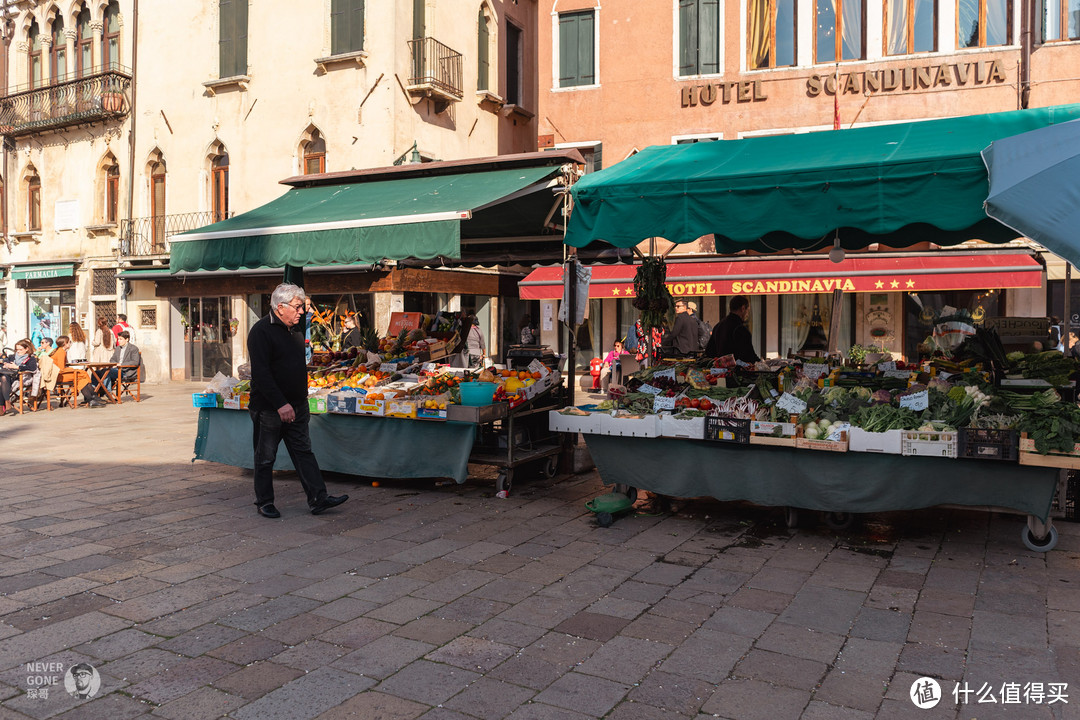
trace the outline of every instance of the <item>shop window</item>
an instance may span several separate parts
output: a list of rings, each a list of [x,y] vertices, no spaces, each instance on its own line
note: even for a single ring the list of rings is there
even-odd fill
[[[568,87],[592,85],[596,83],[595,60],[595,34],[596,30],[595,13],[592,9],[586,11],[560,13],[558,37],[559,79],[558,86],[563,88]]]
[[[219,78],[229,78],[247,74],[248,0],[218,0],[219,20]]]
[[[111,0],[106,8],[104,15],[103,62],[104,69],[117,69],[121,67],[120,48],[120,15],[117,0]]]
[[[719,73],[720,56],[720,23],[719,0],[679,0],[679,37],[678,41],[679,61],[679,75],[684,76]]]
[[[796,36],[797,0],[748,0],[747,41],[749,55],[748,64],[749,69],[760,69],[795,66],[796,62]]]
[[[831,293],[782,295],[780,299],[780,339],[779,350],[781,354],[819,351],[822,355],[827,352],[832,316],[833,297]],[[840,339],[836,346],[840,352],[846,355],[852,344],[854,297],[846,296],[841,301]]]
[[[1080,0],[1041,0],[1039,10],[1042,20],[1042,41],[1047,42],[1080,39]]]
[[[1000,290],[988,289],[979,291],[956,291],[936,293],[909,293],[904,296],[905,323],[904,328],[904,356],[911,360],[930,355],[936,347],[951,343],[953,339],[939,331],[935,340],[935,324],[950,318],[963,318],[970,321],[972,327],[980,325],[985,318],[1002,315],[1004,310]]]
[[[93,66],[93,46],[94,36],[91,24],[91,17],[89,8],[84,6],[77,17],[76,24],[76,72],[79,77],[91,74]]]
[[[331,0],[331,54],[334,55],[360,51],[364,50],[364,0]]]
[[[963,48],[1003,46],[1011,43],[1012,31],[1012,0],[958,0],[957,15],[958,47]]]
[[[318,130],[311,130],[310,139],[305,143],[303,154],[304,159],[303,174],[316,174],[325,172],[325,165],[326,147],[325,142]]]
[[[865,59],[865,0],[816,0],[815,49],[815,62],[820,63]]]
[[[40,178],[35,172],[27,178],[27,228],[31,231],[37,231],[41,230],[41,183]]]
[[[924,52],[933,52],[937,50],[938,0],[886,0],[885,5],[886,33],[886,55],[900,55]]]
[[[63,17],[58,14],[53,21],[51,35],[52,44],[49,50],[49,59],[50,81],[54,83],[64,80],[67,73],[67,51],[66,36]]]

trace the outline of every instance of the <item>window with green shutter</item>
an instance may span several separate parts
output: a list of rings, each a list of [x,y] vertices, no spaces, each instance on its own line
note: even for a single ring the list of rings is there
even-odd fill
[[[218,0],[219,8],[219,76],[225,78],[247,74],[248,0]]]
[[[331,0],[331,54],[334,55],[364,50],[364,0]]]
[[[595,15],[593,10],[559,14],[559,87],[569,87],[596,84],[595,63]]]
[[[719,0],[679,0],[679,66],[681,76],[719,73],[720,51]]]

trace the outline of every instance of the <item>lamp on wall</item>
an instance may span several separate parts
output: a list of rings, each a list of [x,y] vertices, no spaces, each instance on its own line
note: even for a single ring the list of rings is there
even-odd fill
[[[834,240],[833,246],[830,250],[828,255],[831,262],[839,264],[845,259],[845,252],[840,243],[838,228]]]

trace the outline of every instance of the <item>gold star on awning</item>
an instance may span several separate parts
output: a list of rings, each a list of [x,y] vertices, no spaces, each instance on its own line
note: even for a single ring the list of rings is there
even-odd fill
[[[899,286],[899,281],[895,280],[894,280],[890,282],[890,287],[893,289],[897,289]]]
[[[614,296],[618,296],[620,293],[619,289],[620,288],[617,287],[613,288],[612,293]]]
[[[911,289],[912,287],[913,289],[915,284],[913,280],[910,279],[906,281],[906,288]]]
[[[881,280],[875,282],[875,288],[878,289],[882,289],[884,285],[883,281],[879,281]]]

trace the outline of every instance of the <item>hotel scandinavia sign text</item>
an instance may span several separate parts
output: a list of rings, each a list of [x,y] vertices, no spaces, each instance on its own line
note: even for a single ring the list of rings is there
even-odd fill
[[[814,74],[805,80],[807,97],[841,94],[871,94],[999,85],[1007,81],[1003,63],[999,60],[900,67],[838,74]],[[680,91],[681,107],[708,106],[715,104],[758,102],[768,100],[762,80],[727,82],[681,86]]]
[[[914,278],[897,278],[882,276],[865,276],[861,277],[810,278],[708,281],[704,282],[685,282],[673,281],[665,284],[673,296],[756,294],[827,293],[837,289],[847,292],[866,292],[886,290],[909,291],[915,289],[917,284]],[[634,296],[633,283],[598,283],[590,286],[590,297],[630,297]],[[925,280],[920,285],[927,285]]]

